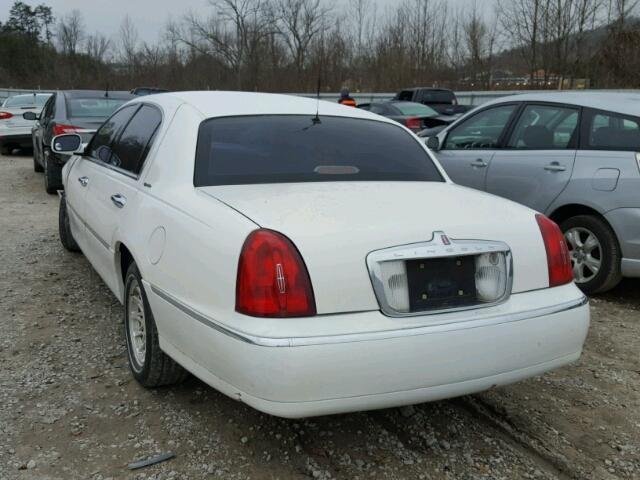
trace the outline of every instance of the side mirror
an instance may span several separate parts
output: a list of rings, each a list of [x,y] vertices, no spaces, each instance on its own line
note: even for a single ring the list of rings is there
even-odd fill
[[[430,149],[434,151],[438,151],[440,148],[440,141],[438,137],[434,136],[430,137],[428,137],[426,141],[426,146]]]
[[[34,112],[30,111],[23,113],[23,117],[25,120],[34,121],[38,119],[38,115]]]
[[[77,134],[64,134],[53,137],[51,144],[52,151],[56,153],[70,155],[84,152],[84,147],[81,136]]]

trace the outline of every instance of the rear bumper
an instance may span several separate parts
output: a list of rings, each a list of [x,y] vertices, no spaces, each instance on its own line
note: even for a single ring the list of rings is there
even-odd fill
[[[197,319],[163,292],[146,284],[146,290],[159,327],[161,347],[172,357],[205,382],[232,397],[270,414],[293,418],[390,407],[454,397],[517,381],[566,364],[579,358],[589,325],[589,308],[586,300],[573,284],[545,291],[554,292],[546,297],[544,291],[516,294],[504,305],[468,312],[468,321],[426,325],[399,329],[349,334],[288,338],[264,338],[213,327],[206,318]],[[167,323],[177,321],[189,332],[188,351],[178,349],[163,328]],[[347,322],[369,316],[373,324],[380,312],[340,315]],[[514,306],[528,304],[530,308],[517,310]]]
[[[0,146],[11,145],[23,148],[27,148],[33,146],[31,133],[24,133],[12,132],[9,128],[4,130],[0,131]],[[20,128],[15,130],[21,130]]]

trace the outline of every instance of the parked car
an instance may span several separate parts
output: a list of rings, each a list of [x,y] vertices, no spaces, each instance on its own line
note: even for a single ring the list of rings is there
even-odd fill
[[[52,142],[57,153],[75,153],[63,170],[64,191],[60,204],[60,239],[67,250],[81,250],[124,307],[124,323],[130,368],[137,381],[148,388],[183,380],[186,369],[217,389],[264,412],[285,417],[300,417],[403,405],[461,395],[513,382],[577,360],[588,330],[589,311],[586,299],[574,283],[564,236],[552,221],[521,205],[452,184],[422,142],[392,120],[357,109],[300,97],[240,92],[185,92],[139,98],[117,110],[84,149],[79,135],[58,135]]]
[[[42,109],[50,94],[40,94],[34,93],[17,95],[5,99],[0,108],[0,154],[5,155],[10,154],[13,149],[20,148],[32,148],[31,134],[31,130],[33,126],[33,120],[27,120],[22,115],[27,112],[32,112],[37,115]]]
[[[127,101],[136,97],[130,93],[115,91],[67,90],[55,92],[47,102],[39,116],[31,112],[24,115],[27,119],[36,121],[32,131],[32,138],[34,165],[34,170],[38,172],[44,171],[44,178],[45,190],[49,193],[54,194],[63,187],[61,176],[62,167],[68,158],[68,155],[59,155],[52,152],[51,147],[51,140],[54,136],[66,133],[79,133],[86,142],[91,138],[93,132],[119,107]]]
[[[640,152],[640,95],[625,93],[593,93],[564,92],[509,96],[483,105],[427,141],[452,179],[457,183],[482,190],[519,202],[547,215],[561,226],[569,245],[576,283],[587,293],[603,292],[612,288],[624,277],[640,277]]]
[[[394,98],[394,100],[403,101],[407,101],[419,103],[429,106],[441,114],[448,115],[459,115],[464,113],[468,110],[468,106],[459,105],[454,92],[448,89],[419,87],[401,90]]]
[[[430,107],[425,105],[413,102],[397,101],[385,101],[381,102],[375,102],[358,105],[358,108],[372,112],[376,114],[385,116],[399,123],[416,132],[429,128],[440,126],[444,127],[454,121],[457,118],[453,116],[442,115]]]

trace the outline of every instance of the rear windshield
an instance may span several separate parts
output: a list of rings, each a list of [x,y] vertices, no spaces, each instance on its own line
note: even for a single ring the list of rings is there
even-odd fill
[[[404,115],[411,116],[435,116],[440,115],[435,110],[425,105],[420,104],[411,102],[399,102],[392,105]]]
[[[270,115],[215,118],[204,121],[199,129],[194,182],[195,186],[268,183],[343,181],[444,181],[438,170],[418,141],[400,127],[381,122],[361,119],[323,116],[318,123],[309,115]]]
[[[68,117],[99,118],[107,118],[119,107],[129,100],[125,99],[103,98],[68,98],[66,102],[68,113]]]
[[[424,102],[436,104],[454,104],[455,96],[453,92],[445,90],[422,90],[422,96],[421,101]]]
[[[11,97],[5,100],[4,106],[7,107],[42,107],[46,102],[50,96],[49,94],[38,94],[34,95],[22,95]]]

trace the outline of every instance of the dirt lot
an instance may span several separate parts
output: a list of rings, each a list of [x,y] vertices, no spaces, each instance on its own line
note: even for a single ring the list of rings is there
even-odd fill
[[[59,243],[57,229],[58,198],[44,193],[42,175],[33,172],[31,157],[14,155],[0,160],[0,479],[239,478],[263,479],[346,478],[474,479],[479,478],[640,478],[640,281],[626,281],[611,293],[591,300],[592,324],[583,358],[572,366],[523,383],[474,396],[405,408],[294,421],[265,416],[218,393],[194,378],[177,387],[148,391],[133,382],[127,366],[120,306],[82,255],[67,253]],[[176,453],[176,459],[131,473],[127,463],[169,450]]]

